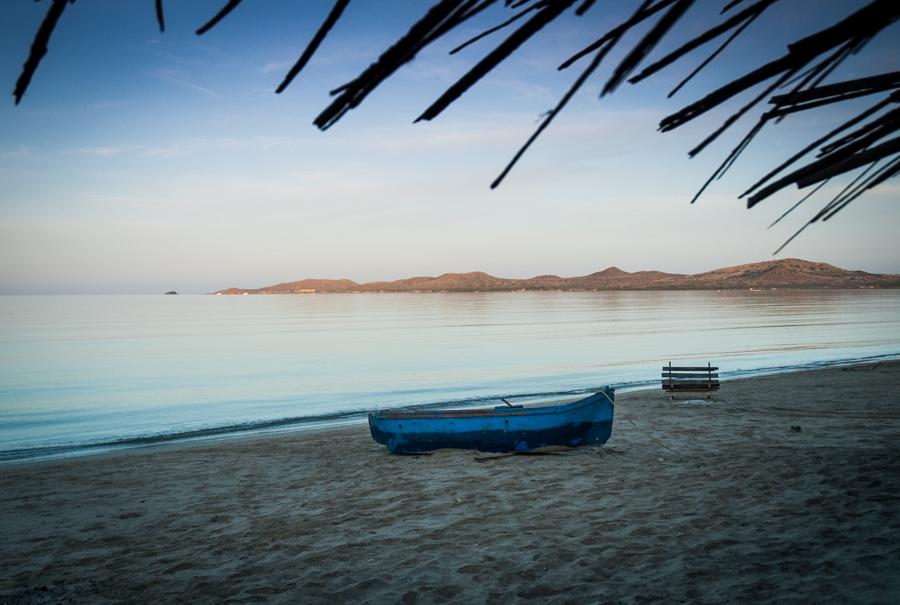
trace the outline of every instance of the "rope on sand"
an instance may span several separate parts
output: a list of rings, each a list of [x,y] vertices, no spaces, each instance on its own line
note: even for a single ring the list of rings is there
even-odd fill
[[[624,418],[640,432],[647,436],[647,437],[658,445],[679,455],[680,456],[685,457],[685,455],[675,449],[668,446],[654,437],[648,433],[644,431],[634,423],[634,421],[628,418]],[[615,403],[604,390],[599,391],[615,406]]]
[[[668,446],[664,443],[643,430],[632,420],[628,418],[624,418],[641,433],[642,433],[658,445],[679,455],[680,456],[685,457],[685,455],[677,450]]]
[[[566,448],[568,449],[563,449],[548,451],[534,451],[536,450],[504,453],[490,456],[477,456],[472,459],[476,462],[485,462],[515,456],[557,456],[566,455],[572,452],[576,448]]]

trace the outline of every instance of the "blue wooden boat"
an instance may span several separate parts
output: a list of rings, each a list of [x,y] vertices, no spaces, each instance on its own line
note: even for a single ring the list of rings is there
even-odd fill
[[[576,446],[605,443],[611,435],[614,406],[614,389],[607,386],[593,395],[568,403],[533,407],[503,405],[488,409],[473,409],[430,411],[387,411],[368,414],[370,431],[375,441],[386,446],[393,453],[401,454],[422,452],[445,448],[472,449],[487,452],[505,452],[526,451],[549,446]]]

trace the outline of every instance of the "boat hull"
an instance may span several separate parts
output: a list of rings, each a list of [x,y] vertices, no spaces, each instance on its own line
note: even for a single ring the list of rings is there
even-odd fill
[[[491,410],[455,410],[424,412],[387,412],[369,415],[370,432],[375,441],[386,446],[393,453],[403,454],[423,452],[446,448],[467,449],[489,452],[503,452],[526,451],[549,446],[577,446],[606,443],[612,433],[614,390],[606,386],[602,391],[583,399],[565,404],[533,408],[513,407],[498,407]]]

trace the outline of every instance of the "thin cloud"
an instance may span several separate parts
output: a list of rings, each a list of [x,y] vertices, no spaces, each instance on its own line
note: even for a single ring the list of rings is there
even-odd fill
[[[167,158],[180,156],[184,155],[188,152],[188,148],[184,145],[178,144],[170,144],[172,145],[158,146],[145,149],[139,154],[143,157],[152,157]]]
[[[85,110],[92,111],[102,110],[125,107],[133,104],[131,102],[117,101],[104,101],[102,102],[95,102],[83,106]]]
[[[497,79],[487,82],[492,86],[504,89],[511,91],[521,98],[526,98],[537,99],[551,106],[555,105],[558,100],[560,95],[558,91],[552,90],[547,87],[522,80],[512,79]]]
[[[37,153],[31,148],[27,146],[18,146],[17,148],[10,150],[0,151],[0,159],[31,159],[37,157]]]
[[[210,89],[200,85],[193,81],[188,74],[180,70],[164,69],[155,71],[154,75],[161,80],[177,85],[181,87],[208,95],[214,97],[219,97],[218,93]]]
[[[288,60],[276,61],[269,62],[257,68],[261,73],[268,74],[274,72],[280,72],[288,70],[294,62]]]
[[[65,153],[98,157],[115,157],[142,150],[142,146],[136,145],[115,145],[111,146],[90,146],[78,147],[65,151]]]
[[[411,152],[438,151],[444,149],[472,147],[489,147],[514,151],[531,133],[535,123],[542,117],[536,113],[498,113],[479,119],[428,123],[401,130],[396,129],[374,128],[367,132],[363,145],[383,150]],[[642,145],[645,141],[635,134],[635,125],[645,124],[648,117],[657,115],[646,110],[620,111],[598,110],[575,115],[563,116],[553,132],[548,134],[557,139],[567,139],[570,146],[595,141],[600,137],[622,136],[628,134],[632,136],[631,144]]]

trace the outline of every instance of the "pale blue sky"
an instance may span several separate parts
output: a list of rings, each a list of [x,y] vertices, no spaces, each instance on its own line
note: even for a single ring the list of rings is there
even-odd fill
[[[671,101],[664,94],[698,61],[691,57],[647,83],[625,87],[598,102],[596,92],[619,56],[615,55],[528,153],[499,189],[490,191],[489,184],[578,72],[555,72],[556,65],[622,15],[600,4],[585,17],[555,24],[433,122],[412,125],[412,119],[500,38],[492,37],[450,58],[445,52],[466,37],[463,31],[428,49],[325,134],[310,124],[329,99],[327,91],[353,77],[430,5],[427,1],[383,2],[356,0],[303,74],[280,96],[272,92],[331,6],[329,2],[250,2],[202,38],[192,32],[223,3],[203,0],[167,2],[167,32],[158,34],[150,1],[81,0],[67,9],[46,57],[21,105],[14,108],[11,95],[0,107],[0,293],[209,291],[230,286],[253,287],[308,277],[348,278],[362,281],[477,269],[508,278],[548,273],[581,275],[610,266],[694,273],[726,265],[765,260],[818,206],[812,205],[770,231],[765,227],[799,197],[793,189],[748,212],[736,197],[756,177],[833,124],[831,109],[791,119],[760,137],[734,170],[692,207],[688,200],[748,126],[748,121],[692,161],[685,154],[727,115],[721,110],[671,134],[656,133],[657,122],[727,76],[782,52],[792,35],[832,21],[848,2],[790,1],[750,28],[748,36]],[[851,206],[835,220],[808,230],[782,254],[871,271],[900,273],[900,187],[895,180]],[[48,3],[6,2],[1,10],[0,79],[11,90]],[[895,26],[835,76],[856,76],[895,66],[899,36]],[[500,6],[468,29],[472,34],[508,15]],[[818,6],[812,17],[800,17],[797,6]]]

